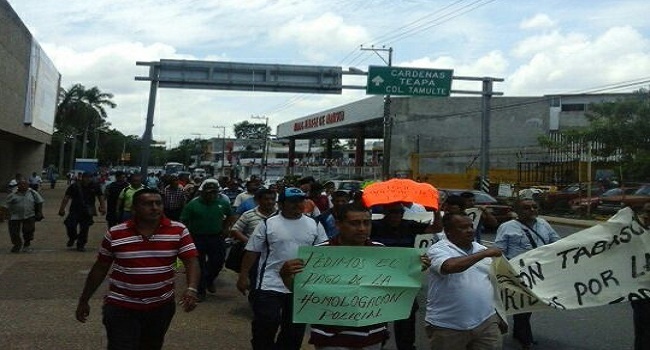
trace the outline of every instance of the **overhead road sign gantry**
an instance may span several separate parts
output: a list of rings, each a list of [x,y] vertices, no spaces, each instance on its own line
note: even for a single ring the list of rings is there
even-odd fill
[[[145,65],[156,68],[156,75],[152,69],[148,77],[136,77],[136,80],[147,81],[156,81],[161,88],[209,89],[218,90],[261,91],[280,92],[342,94],[342,68],[333,66],[290,65],[278,64],[262,64],[231,62],[209,61],[175,60],[163,59],[158,62],[137,62],[137,65]]]
[[[369,66],[366,92],[367,94],[384,95],[418,96],[445,97],[450,95],[453,70],[443,69],[428,69],[390,66]]]

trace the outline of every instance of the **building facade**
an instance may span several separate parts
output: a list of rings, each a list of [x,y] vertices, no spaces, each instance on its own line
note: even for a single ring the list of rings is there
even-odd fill
[[[586,152],[577,150],[568,154],[555,154],[539,144],[540,137],[556,138],[565,130],[589,125],[586,116],[590,104],[615,101],[631,96],[628,94],[567,94],[558,95],[492,98],[491,109],[489,147],[489,177],[492,183],[504,183],[525,185],[547,183],[565,184],[571,182],[586,181]],[[453,96],[440,98],[407,97],[391,99],[390,111],[392,129],[390,177],[407,177],[422,180],[444,188],[467,188],[473,186],[479,173],[480,164],[482,97],[461,97]],[[375,126],[383,122],[382,99],[370,98],[321,112],[321,114],[334,110],[344,111],[346,120],[353,120],[358,124],[344,125],[319,125],[306,132],[302,130],[295,132],[291,127],[310,119],[311,115],[278,126],[278,136],[291,139],[324,138],[333,135],[350,135],[353,128],[358,128],[355,134],[363,138],[376,137],[366,125]],[[610,167],[601,159],[597,166]],[[596,166],[593,173],[600,171]]]
[[[43,168],[43,164],[46,144],[50,143],[54,128],[54,122],[60,79],[60,75],[50,60],[6,0],[0,0],[0,151],[0,181],[7,182],[17,173],[28,175],[35,171],[39,172]]]

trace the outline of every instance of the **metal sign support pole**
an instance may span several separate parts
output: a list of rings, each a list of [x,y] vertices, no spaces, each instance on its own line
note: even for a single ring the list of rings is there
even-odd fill
[[[482,126],[481,133],[480,166],[480,189],[486,193],[490,193],[489,170],[490,128],[491,106],[491,102],[493,86],[493,80],[488,78],[483,79],[482,104],[482,112],[481,116]]]
[[[150,66],[150,75],[151,81],[147,115],[145,130],[142,138],[141,165],[141,173],[143,177],[147,177],[148,164],[150,156],[152,139],[152,131],[154,124],[153,122],[158,83],[159,82],[158,78],[160,69],[158,65],[154,64]]]

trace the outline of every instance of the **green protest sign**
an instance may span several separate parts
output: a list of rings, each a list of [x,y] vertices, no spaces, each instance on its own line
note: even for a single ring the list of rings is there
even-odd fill
[[[361,326],[407,318],[410,313],[413,301],[421,286],[421,266],[418,249],[408,248],[332,246],[316,247],[299,247],[298,255],[305,263],[305,269],[295,277],[293,299],[294,304],[293,321],[299,323],[350,326]]]

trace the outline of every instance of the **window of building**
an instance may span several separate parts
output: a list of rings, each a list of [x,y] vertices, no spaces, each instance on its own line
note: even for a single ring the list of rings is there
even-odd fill
[[[576,103],[572,104],[562,104],[561,109],[561,111],[566,112],[572,112],[581,111],[585,111],[585,104],[581,103]]]

